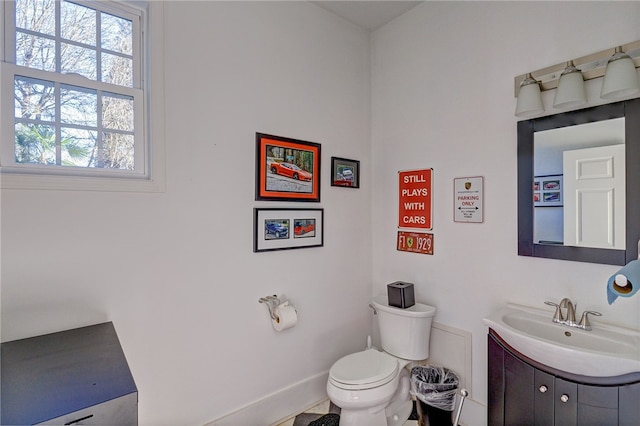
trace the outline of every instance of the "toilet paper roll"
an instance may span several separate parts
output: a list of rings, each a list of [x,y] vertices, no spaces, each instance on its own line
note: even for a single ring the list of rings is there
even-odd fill
[[[607,298],[610,305],[619,297],[632,297],[640,288],[640,260],[633,260],[609,278],[607,286]],[[624,285],[626,280],[626,285]]]
[[[286,302],[275,308],[274,314],[276,318],[272,320],[273,327],[277,331],[281,331],[292,327],[297,324],[297,312],[294,307]]]

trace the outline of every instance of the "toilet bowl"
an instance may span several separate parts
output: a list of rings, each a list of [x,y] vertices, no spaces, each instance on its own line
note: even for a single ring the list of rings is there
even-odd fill
[[[410,308],[402,309],[388,306],[386,295],[374,297],[372,302],[380,330],[380,338],[383,350],[369,349],[345,356],[334,363],[330,370],[327,391],[330,400],[341,409],[340,426],[401,426],[408,418],[412,410],[412,404],[409,391],[410,385],[409,368],[412,362],[428,358],[429,341],[432,318],[435,314],[435,308],[427,305],[417,304]]]
[[[412,410],[412,405],[409,394],[409,372],[405,367],[409,364],[409,360],[402,360],[374,349],[367,350],[348,355],[337,361],[331,368],[327,385],[327,392],[330,399],[333,403],[341,408],[340,425],[366,425],[375,426],[400,425],[408,418]],[[386,417],[391,417],[391,423]]]

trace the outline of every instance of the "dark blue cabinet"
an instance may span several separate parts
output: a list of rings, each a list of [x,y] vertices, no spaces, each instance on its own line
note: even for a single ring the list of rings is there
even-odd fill
[[[137,412],[138,392],[112,322],[100,324],[24,339],[1,343],[1,375],[0,396],[2,404],[1,425],[32,425],[37,424],[80,425],[108,425],[137,426]]]
[[[570,374],[540,364],[517,352],[502,340],[494,331],[490,330],[488,340],[488,424],[492,426],[548,426],[552,425],[563,426],[624,426],[637,425],[640,418],[640,372],[613,378],[589,377]]]

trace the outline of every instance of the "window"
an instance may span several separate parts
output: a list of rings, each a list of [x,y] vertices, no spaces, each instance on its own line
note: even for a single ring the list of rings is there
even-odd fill
[[[146,105],[147,91],[144,71],[147,67],[143,31],[146,15],[145,10],[118,2],[47,0],[18,0],[4,3],[5,41],[5,60],[2,64],[2,140],[0,144],[0,163],[4,174],[93,177],[98,178],[135,178],[150,179],[150,162]]]

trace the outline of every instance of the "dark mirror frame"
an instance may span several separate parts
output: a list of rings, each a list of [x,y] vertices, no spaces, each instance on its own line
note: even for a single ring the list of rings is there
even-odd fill
[[[629,262],[638,258],[638,242],[640,238],[640,98],[624,101],[518,122],[517,128],[518,136],[518,255],[565,260],[616,265],[625,265]],[[626,198],[626,250],[603,249],[546,244],[535,244],[533,240],[534,232],[533,180],[534,160],[534,132],[616,118],[625,117],[625,150],[626,162],[625,166]]]

